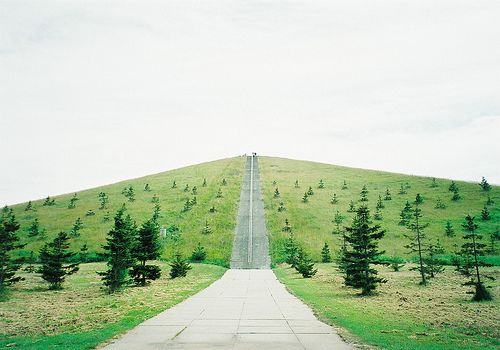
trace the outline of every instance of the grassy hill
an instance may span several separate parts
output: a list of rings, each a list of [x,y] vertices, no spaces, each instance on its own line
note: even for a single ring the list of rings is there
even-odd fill
[[[373,215],[379,195],[384,199],[386,189],[390,190],[392,200],[383,200],[384,207],[381,211],[383,219],[377,222],[387,231],[380,244],[388,256],[398,256],[411,259],[404,246],[409,242],[405,235],[411,233],[403,226],[399,225],[401,211],[407,201],[414,203],[417,192],[423,196],[424,202],[421,206],[424,222],[429,223],[429,227],[425,231],[430,238],[439,240],[449,254],[455,250],[455,245],[460,245],[462,240],[461,224],[468,213],[475,215],[480,232],[484,234],[485,241],[489,242],[490,234],[500,228],[500,189],[494,185],[489,194],[494,203],[488,206],[492,219],[482,222],[480,214],[487,200],[487,193],[476,183],[456,181],[461,199],[457,201],[451,200],[453,194],[448,190],[451,180],[443,179],[436,179],[437,187],[431,187],[433,178],[351,168],[305,161],[265,157],[260,157],[261,179],[271,246],[272,262],[277,263],[284,261],[284,244],[289,234],[281,230],[288,218],[294,234],[298,240],[312,255],[315,260],[320,261],[320,251],[324,242],[328,242],[333,252],[337,252],[341,243],[341,235],[333,233],[337,226],[332,222],[337,211],[346,218],[341,226],[351,225],[353,214],[348,212],[350,201],[354,201],[356,206],[359,205],[360,192],[365,184],[369,192],[367,204]],[[455,229],[455,236],[449,237],[445,234],[445,225],[449,219]],[[308,197],[308,203],[302,203],[302,197],[311,185],[314,195]],[[446,205],[445,209],[435,209],[438,198]],[[330,204],[334,194],[338,195],[338,204]],[[284,204],[286,211],[278,212],[280,201]],[[499,263],[497,255],[488,258],[491,262]],[[275,188],[279,188],[280,198],[274,198]],[[407,194],[398,194],[402,185]],[[345,179],[348,189],[341,189]],[[318,188],[321,179],[325,188]],[[297,179],[299,183],[299,188],[294,187]]]
[[[208,261],[226,266],[230,259],[234,230],[244,166],[244,157],[237,157],[200,164],[78,192],[74,209],[67,208],[74,193],[51,197],[56,201],[53,206],[43,206],[44,199],[32,201],[34,210],[25,211],[27,203],[12,206],[21,227],[19,234],[27,245],[20,254],[29,255],[31,251],[38,252],[44,241],[51,239],[61,230],[70,231],[78,217],[83,223],[83,227],[72,240],[72,250],[78,250],[86,243],[88,247],[90,255],[101,252],[107,233],[113,225],[113,216],[121,205],[125,204],[129,213],[138,224],[151,217],[155,205],[152,201],[153,196],[157,195],[161,209],[160,224],[166,228],[179,227],[179,234],[172,235],[164,241],[163,258],[170,258],[175,248],[179,249],[185,256],[189,256],[199,241],[206,248]],[[34,219],[38,219],[41,229],[46,230],[45,235],[30,237],[28,230]],[[103,191],[110,199],[106,209],[99,209],[100,205],[98,194]],[[131,186],[135,191],[135,201],[130,201],[122,193],[123,189]],[[182,211],[187,200],[192,200],[195,195],[198,202],[187,212]],[[211,234],[200,233],[207,222],[212,230]],[[220,188],[222,192],[222,198],[216,198]],[[213,205],[216,209],[215,213],[208,212]],[[194,186],[198,187],[196,196],[192,191]],[[145,191],[145,185],[149,183],[150,191]],[[202,186],[205,178],[207,183],[206,187]],[[110,217],[109,221],[104,220],[106,215]],[[171,188],[175,180],[177,187]],[[221,184],[224,178],[228,184]],[[185,192],[186,184],[190,188]]]

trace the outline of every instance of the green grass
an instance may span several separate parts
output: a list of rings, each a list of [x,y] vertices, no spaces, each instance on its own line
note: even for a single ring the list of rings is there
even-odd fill
[[[488,197],[478,184],[457,181],[462,199],[457,202],[451,201],[452,193],[447,190],[451,180],[437,179],[438,188],[431,188],[432,178],[415,176],[343,167],[319,163],[267,157],[260,157],[260,168],[268,231],[270,238],[272,261],[276,264],[284,261],[284,243],[288,236],[282,229],[286,217],[290,222],[295,236],[316,261],[320,261],[320,252],[324,242],[328,243],[335,254],[340,246],[341,235],[332,234],[336,226],[332,221],[337,210],[346,217],[343,226],[350,225],[353,214],[347,212],[351,200],[358,201],[361,188],[366,185],[369,191],[367,203],[373,214],[379,194],[383,198],[387,187],[392,193],[392,201],[384,201],[385,207],[382,211],[383,221],[374,221],[387,231],[385,237],[381,240],[380,247],[386,251],[386,256],[398,256],[411,259],[404,247],[408,242],[405,234],[411,233],[404,227],[399,225],[400,213],[407,200],[413,202],[418,192],[424,197],[424,202],[421,206],[423,213],[423,221],[429,223],[426,233],[430,238],[439,239],[449,254],[456,250],[455,245],[462,245],[462,232],[460,227],[467,213],[475,215],[479,230],[485,237],[485,243],[489,241],[489,235],[500,227],[500,190],[498,186],[494,186],[490,194],[495,203],[488,207],[493,219],[483,222],[479,216]],[[451,221],[456,233],[455,237],[447,237],[443,231],[447,220]],[[310,185],[316,193],[309,198],[309,203],[302,203],[301,199]],[[447,205],[446,209],[434,209],[438,197]],[[405,195],[398,194],[401,184],[410,184]],[[334,192],[340,200],[338,204],[329,204]],[[283,212],[276,210],[282,200],[287,210]],[[498,263],[498,255],[486,258],[491,262]],[[273,198],[276,186],[281,194],[281,198]],[[321,178],[326,185],[322,190],[317,187]],[[340,189],[345,179],[348,186],[347,190]],[[300,188],[294,188],[295,180],[299,180]]]
[[[495,297],[494,301],[479,303],[470,302],[469,288],[461,285],[465,279],[450,268],[433,280],[425,287],[418,285],[418,277],[406,267],[400,272],[392,272],[385,268],[380,268],[378,273],[389,281],[380,287],[377,295],[370,297],[359,297],[356,291],[343,286],[341,277],[334,264],[318,264],[318,274],[311,279],[304,279],[291,268],[280,266],[274,270],[279,279],[285,284],[290,291],[310,305],[321,320],[341,327],[341,334],[348,339],[370,344],[389,350],[413,350],[498,349],[500,345],[499,321],[500,289],[500,271],[496,268],[489,268],[488,272],[496,278],[492,291]]]
[[[31,250],[37,253],[45,241],[53,238],[61,230],[69,231],[79,216],[84,223],[79,237],[72,239],[72,249],[76,251],[85,243],[89,248],[89,254],[102,252],[102,246],[114,221],[103,222],[104,216],[108,211],[112,218],[120,206],[125,203],[131,216],[139,224],[151,217],[154,204],[150,201],[155,194],[160,198],[161,213],[160,224],[165,227],[176,225],[181,229],[181,238],[177,243],[170,239],[165,240],[162,258],[167,259],[171,258],[175,247],[185,256],[189,256],[199,241],[207,249],[207,261],[227,266],[230,258],[241,185],[245,161],[244,157],[237,157],[192,166],[78,192],[78,200],[74,209],[68,209],[68,204],[73,193],[52,197],[56,201],[54,206],[42,206],[43,200],[32,201],[36,211],[25,211],[26,203],[12,206],[16,216],[21,225],[19,235],[27,246],[19,254],[28,255]],[[35,218],[39,220],[41,227],[47,230],[47,237],[44,239],[28,237],[27,230]],[[185,201],[193,197],[191,192],[192,186],[198,186],[197,203],[189,212],[182,213]],[[109,209],[99,210],[98,193],[104,191],[109,197]],[[136,193],[134,202],[130,202],[121,193],[122,189],[132,185]],[[200,234],[207,220],[214,233],[207,235]],[[223,189],[223,198],[215,198],[219,188]],[[97,215],[86,217],[87,210],[93,210]],[[151,186],[151,192],[144,192],[146,182]],[[216,214],[208,213],[213,204],[217,210]],[[227,180],[227,186],[220,186],[223,178]],[[183,189],[187,183],[191,190],[187,193]],[[202,187],[203,178],[207,179],[207,187]],[[178,188],[171,189],[174,179]]]
[[[46,284],[35,274],[20,273],[26,280],[10,288],[9,298],[1,303],[0,320],[0,349],[8,345],[24,349],[90,349],[105,341],[130,329],[143,321],[176,304],[206,287],[224,274],[225,268],[213,265],[193,264],[193,268],[186,277],[172,280],[168,279],[169,266],[163,262],[157,262],[163,270],[161,279],[153,282],[150,286],[127,288],[121,292],[110,295],[101,289],[102,284],[96,271],[104,271],[105,263],[96,263],[82,264],[79,272],[69,277],[62,291],[49,291]]]

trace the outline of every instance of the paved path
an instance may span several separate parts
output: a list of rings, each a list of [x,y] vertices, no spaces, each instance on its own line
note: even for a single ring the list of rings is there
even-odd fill
[[[310,309],[297,298],[288,293],[269,268],[270,261],[263,202],[261,197],[257,157],[248,157],[240,201],[240,206],[231,262],[231,269],[226,272],[223,277],[204,290],[140,325],[115,342],[105,347],[106,350],[198,349],[203,350],[217,349],[278,350],[341,350],[350,349],[339,337],[331,327],[317,320]]]
[[[227,271],[223,277],[201,292],[168,310],[145,322],[105,349],[110,350],[169,349],[192,349],[209,350],[213,349],[284,350],[343,350],[349,348],[338,336],[331,327],[318,321],[308,307],[289,293],[270,270],[232,270]]]
[[[269,247],[265,221],[264,217],[264,207],[261,193],[258,158],[250,156],[247,159],[246,169],[241,191],[236,230],[233,246],[231,261],[231,268],[236,269],[270,269]]]

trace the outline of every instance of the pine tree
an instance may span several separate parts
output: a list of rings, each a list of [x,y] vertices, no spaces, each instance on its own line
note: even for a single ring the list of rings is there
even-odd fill
[[[341,188],[343,190],[347,190],[348,188],[346,180],[344,180]]]
[[[82,220],[78,217],[73,225],[72,229],[70,230],[70,234],[75,237],[79,236],[79,231],[83,228],[83,224]]]
[[[43,206],[51,206],[55,205],[55,200],[50,198],[50,196],[47,196],[43,203]]]
[[[298,258],[297,263],[295,268],[297,272],[301,274],[303,278],[310,278],[316,274],[317,270],[313,261],[303,249],[299,247],[298,252]]]
[[[324,183],[322,179],[320,179],[318,186],[319,189],[323,189],[324,187]]]
[[[494,203],[494,202],[491,197],[489,193],[488,194],[486,204],[488,206],[493,205]]]
[[[197,195],[197,188],[195,185],[192,189],[192,193],[194,196]]]
[[[128,186],[130,187],[126,187],[122,190],[122,194],[127,198],[129,202],[131,202],[135,201],[135,191],[132,185]]]
[[[482,243],[482,235],[477,234],[478,225],[474,223],[474,217],[467,215],[465,219],[465,223],[462,226],[465,233],[463,237],[465,242],[462,246],[460,254],[463,257],[467,255],[472,262],[476,274],[472,274],[471,280],[465,284],[475,286],[473,301],[484,301],[493,299],[490,293],[486,288],[481,280],[480,267],[487,266],[489,265],[479,260],[478,257],[484,255],[484,249],[486,245]]]
[[[209,226],[208,221],[209,220],[206,220],[205,225],[202,230],[201,233],[205,235],[213,233],[212,232],[212,228]]]
[[[25,211],[33,211],[34,209],[32,202],[33,201],[29,201],[26,207],[25,206]]]
[[[159,197],[155,194],[154,194],[151,200],[151,203],[158,204],[160,201]]]
[[[94,211],[90,209],[90,210],[87,211],[85,215],[88,217],[90,216],[94,216],[95,214],[95,212]]]
[[[409,223],[413,215],[413,210],[411,204],[407,201],[404,208],[403,209],[400,214],[400,220],[399,225],[403,226],[407,226]]]
[[[398,194],[402,195],[407,194],[407,192],[403,184],[402,183],[399,191]]]
[[[426,263],[428,273],[430,278],[434,278],[436,274],[440,273],[444,271],[444,267],[442,262],[435,256],[444,253],[444,249],[441,245],[439,239],[435,244],[430,241],[427,250],[427,255],[424,259],[425,265]]]
[[[369,210],[366,206],[360,206],[357,210],[351,227],[346,227],[347,234],[346,240],[350,247],[343,253],[343,261],[345,268],[345,272],[344,281],[345,285],[361,290],[361,295],[372,295],[378,284],[385,283],[385,280],[377,276],[378,272],[370,265],[378,263],[377,258],[385,252],[378,250],[378,241],[384,236],[385,231],[380,229],[379,225],[371,226]]]
[[[461,197],[459,193],[459,189],[457,188],[455,188],[453,192],[452,201],[457,201],[461,199]]]
[[[334,216],[333,222],[336,224],[336,233],[341,235],[342,231],[340,227],[343,222],[345,218],[343,215],[341,215],[339,211],[337,211]]]
[[[277,210],[279,211],[277,212],[282,212],[286,211],[286,207],[284,206],[284,202],[280,202],[279,206]]]
[[[409,182],[405,182],[404,186],[406,190],[407,189],[410,189],[411,188],[411,184],[410,186]]]
[[[490,236],[490,247],[488,248],[488,252],[491,254],[496,254],[497,251],[496,244],[499,240],[500,242],[500,229],[497,229],[497,230],[491,233]]]
[[[349,207],[347,211],[350,212],[354,212],[356,211],[355,204],[353,200],[351,200],[349,204]]]
[[[220,187],[217,193],[216,198],[223,198],[223,194],[221,189]]]
[[[299,248],[298,244],[296,241],[292,232],[290,232],[290,236],[289,237],[285,243],[284,249],[285,253],[285,262],[291,266],[291,267],[296,268],[298,262],[298,258]]]
[[[305,192],[303,198],[302,196],[302,201],[303,203],[307,203],[308,201],[308,192]]]
[[[132,256],[138,262],[130,269],[130,275],[138,286],[145,286],[151,281],[160,278],[161,274],[161,270],[159,266],[155,265],[148,265],[147,260],[156,260],[160,255],[160,249],[159,226],[158,221],[159,215],[159,211],[155,210],[152,217],[141,225],[138,231],[132,250]]]
[[[307,195],[310,196],[314,195],[314,192],[311,186],[310,186],[307,192]]]
[[[87,263],[88,261],[88,248],[87,244],[83,244],[83,245],[80,249],[79,255],[79,259],[80,263]]]
[[[389,201],[387,200],[392,200],[392,198],[391,193],[389,188],[387,188],[386,191],[384,198],[384,200]]]
[[[282,229],[283,232],[292,232],[292,228],[287,218],[285,218],[285,225]]]
[[[16,276],[16,272],[22,267],[23,259],[13,257],[13,251],[24,248],[25,244],[19,244],[20,240],[16,233],[19,230],[20,226],[15,217],[12,211],[5,207],[8,210],[3,210],[0,216],[0,300],[4,297],[7,287],[24,279],[20,276]]]
[[[277,185],[277,181],[275,180],[273,180],[272,185],[275,186]]]
[[[225,178],[223,178],[221,184],[222,186],[226,186],[227,184],[227,182]]]
[[[39,254],[41,265],[37,272],[41,274],[42,279],[49,283],[49,290],[57,290],[62,289],[62,284],[65,279],[65,277],[77,272],[79,270],[78,263],[64,265],[65,262],[73,258],[76,254],[69,251],[69,237],[66,232],[61,231],[53,241],[44,245]]]
[[[205,249],[201,244],[199,241],[197,246],[193,251],[191,257],[191,261],[198,261],[196,262],[202,261],[206,259],[206,253]]]
[[[324,263],[330,263],[332,260],[330,250],[328,245],[326,241],[321,251],[322,261]]]
[[[23,269],[23,270],[28,273],[35,273],[37,269],[34,264],[37,262],[37,258],[35,255],[34,251],[30,251],[30,254],[28,258],[26,260],[25,258],[25,263],[29,264]]]
[[[187,183],[183,191],[187,193],[188,191],[189,193],[189,189],[190,189],[188,184]]]
[[[483,190],[484,191],[488,192],[490,191],[492,187],[491,186],[487,181],[483,175],[481,182],[479,184]]]
[[[458,191],[458,187],[456,183],[453,180],[448,188],[449,192],[453,192]]]
[[[191,210],[192,207],[191,200],[187,199],[182,210],[182,212],[186,212],[190,210]]]
[[[191,199],[190,204],[191,202],[191,206],[193,206],[197,204],[197,197],[195,196]]]
[[[151,190],[149,183],[146,183],[144,189],[145,192],[150,192]]]
[[[435,209],[446,209],[447,207],[442,201],[439,197],[436,202]]]
[[[391,269],[395,272],[399,272],[400,271],[403,266],[404,268],[405,263],[403,259],[399,257],[392,257],[390,260],[390,265]]]
[[[171,187],[173,189],[177,188],[177,185],[175,180],[174,180]]]
[[[376,207],[377,209],[381,209],[385,208],[385,206],[382,200],[382,197],[379,195]]]
[[[383,216],[380,209],[377,207],[375,211],[374,218],[374,220],[380,221],[383,220]]]
[[[207,185],[207,181],[205,177],[202,184],[202,187],[206,187]]]
[[[368,201],[368,195],[369,191],[367,189],[366,185],[364,185],[360,193],[360,200],[361,202],[365,202]]]
[[[217,210],[213,204],[212,206],[209,210],[209,212],[213,214],[217,212]]]
[[[486,206],[482,209],[481,214],[481,219],[484,221],[490,220],[491,218],[490,213],[487,207]]]
[[[456,234],[455,233],[454,229],[450,221],[448,221],[446,222],[445,231],[445,235],[448,237],[452,237]]]
[[[416,204],[418,205],[423,204],[424,200],[423,197],[419,194],[421,193],[417,193],[415,201],[415,205]]]
[[[108,210],[103,216],[103,217],[102,221],[105,222],[109,222],[111,220],[111,216]]]
[[[334,193],[332,198],[330,202],[332,204],[336,204],[338,203],[338,199],[336,194]]]
[[[417,203],[414,210],[410,211],[412,215],[412,220],[408,223],[407,228],[413,232],[413,236],[406,236],[410,239],[410,243],[406,246],[410,251],[412,253],[418,253],[418,265],[415,267],[409,269],[412,270],[417,270],[420,274],[421,278],[420,285],[427,285],[427,276],[429,273],[428,267],[425,261],[424,257],[424,253],[428,250],[428,246],[424,230],[429,224],[422,224],[421,220],[422,216],[422,212]]]
[[[101,210],[106,209],[107,205],[109,201],[109,197],[104,192],[100,192],[98,196],[100,204],[99,210],[100,209]]]
[[[171,268],[170,273],[170,278],[172,279],[180,277],[185,277],[190,269],[192,268],[190,264],[182,258],[181,254],[180,253],[176,253],[174,259],[170,264]]]
[[[70,200],[68,205],[68,209],[72,209],[76,207],[76,202],[80,199],[76,196],[78,195],[75,193]]]
[[[109,292],[112,293],[121,289],[128,281],[128,269],[135,265],[135,260],[132,251],[136,234],[136,227],[130,216],[125,214],[126,210],[124,205],[118,211],[114,219],[114,227],[108,232],[107,243],[103,247],[105,251],[104,255],[107,259],[108,270],[104,272],[98,272]]]
[[[274,192],[274,198],[278,198],[280,197],[280,193],[277,187]]]
[[[296,188],[297,188],[301,187],[299,186],[299,182],[297,179],[294,184],[295,189]]]
[[[438,186],[437,181],[436,183],[436,178],[432,178],[432,182],[430,187],[433,188],[437,188]]]
[[[33,237],[41,235],[43,236],[45,232],[45,230],[41,228],[39,222],[38,218],[35,218],[34,220],[28,228],[28,236]]]

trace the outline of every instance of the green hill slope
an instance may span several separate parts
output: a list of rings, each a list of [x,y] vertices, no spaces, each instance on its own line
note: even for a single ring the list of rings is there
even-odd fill
[[[61,230],[70,231],[78,217],[83,223],[83,227],[72,240],[72,250],[78,250],[86,243],[91,255],[101,251],[107,234],[113,223],[113,216],[121,205],[125,203],[128,211],[134,220],[139,224],[151,217],[155,203],[151,202],[154,195],[158,196],[161,209],[160,225],[166,228],[176,226],[181,230],[179,235],[172,235],[164,241],[163,258],[170,258],[176,247],[187,257],[199,241],[207,250],[207,259],[213,263],[228,264],[230,257],[244,166],[244,157],[237,157],[187,167],[78,192],[74,209],[67,208],[74,193],[52,197],[56,202],[51,206],[43,206],[44,199],[31,202],[34,210],[25,211],[27,203],[18,204],[12,207],[21,226],[20,232],[23,242],[28,244],[20,254],[29,255],[31,251],[38,252],[44,241],[51,239]],[[28,232],[30,226],[37,218],[41,227],[47,233],[31,237]],[[110,199],[106,209],[99,209],[100,205],[98,194],[103,191]],[[130,201],[122,193],[123,189],[133,186],[136,200]],[[182,212],[187,200],[192,200],[195,195],[198,202],[188,211]],[[212,230],[211,234],[200,233],[207,222]],[[213,205],[216,209],[215,214],[208,211]],[[222,192],[222,198],[216,198],[220,188]],[[192,191],[194,186],[198,187],[196,196]],[[144,190],[147,183],[150,188],[149,192]],[[178,187],[171,188],[175,180]],[[202,186],[205,178],[208,185]],[[106,215],[110,217],[109,221],[104,220]],[[221,184],[224,178],[228,184]],[[186,184],[190,188],[185,192]]]
[[[481,212],[487,200],[487,194],[478,184],[456,181],[461,199],[457,201],[450,200],[453,194],[448,190],[451,180],[436,179],[437,187],[432,187],[432,178],[350,168],[312,162],[277,158],[261,157],[260,162],[261,178],[266,211],[268,230],[270,235],[272,260],[276,263],[284,261],[284,244],[289,234],[282,231],[286,219],[290,221],[294,235],[316,260],[320,260],[320,251],[324,242],[328,242],[333,252],[337,252],[341,243],[341,235],[332,233],[337,226],[332,222],[337,211],[346,218],[341,226],[350,225],[353,214],[348,212],[351,199],[358,206],[361,188],[365,185],[369,191],[367,204],[373,215],[380,194],[383,199],[388,188],[391,192],[392,200],[383,200],[385,208],[381,209],[383,220],[377,221],[387,232],[380,245],[386,251],[386,255],[410,258],[404,246],[409,243],[404,234],[411,233],[403,226],[399,225],[401,211],[407,201],[414,202],[417,192],[423,196],[424,202],[421,206],[423,213],[423,221],[429,223],[426,233],[430,238],[439,239],[449,254],[455,250],[455,244],[461,245],[462,238],[461,225],[465,215],[469,213],[476,216],[480,232],[484,234],[485,240],[488,244],[491,233],[500,228],[500,189],[495,185],[489,193],[494,204],[488,206],[492,219],[487,221],[481,221]],[[455,229],[455,236],[449,237],[445,234],[445,226],[448,219]],[[310,196],[307,203],[303,203],[302,198],[311,185],[315,195]],[[435,209],[438,198],[446,205],[445,209]],[[329,203],[335,193],[338,199],[337,205]],[[275,188],[279,188],[280,198],[274,198]],[[280,201],[287,210],[278,212]],[[402,184],[407,194],[399,194]],[[320,180],[323,180],[324,188],[318,188]],[[341,189],[345,179],[348,189]],[[490,261],[498,262],[496,257],[491,257]],[[299,183],[299,189],[294,186],[297,179]]]

